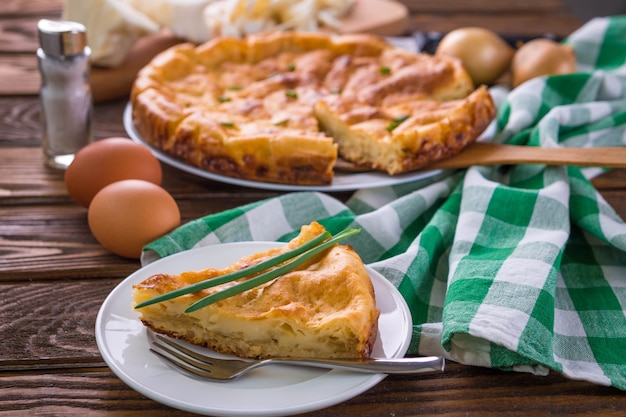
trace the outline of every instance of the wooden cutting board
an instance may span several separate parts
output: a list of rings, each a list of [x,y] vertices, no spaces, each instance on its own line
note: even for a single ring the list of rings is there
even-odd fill
[[[356,0],[353,8],[350,14],[342,19],[342,24],[339,33],[369,33],[384,36],[397,36],[405,34],[409,21],[409,12],[405,5],[394,0]]]
[[[183,41],[175,37],[166,30],[155,35],[140,39],[135,45],[128,57],[120,66],[110,69],[92,68],[90,78],[95,102],[99,102],[123,98],[128,96],[133,82],[139,69],[146,65],[154,56],[165,49]],[[408,24],[408,10],[406,6],[394,0],[357,0],[350,14],[341,20],[342,24],[339,30],[341,34],[354,33],[369,33],[384,36],[396,36],[405,34]]]

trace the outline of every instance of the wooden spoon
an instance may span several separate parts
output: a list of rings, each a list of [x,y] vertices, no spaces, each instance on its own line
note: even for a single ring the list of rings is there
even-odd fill
[[[500,144],[485,142],[477,142],[466,147],[463,151],[456,155],[429,165],[423,168],[428,170],[465,168],[475,165],[537,164],[571,166],[618,168],[626,168],[626,147],[571,148],[548,148]],[[351,171],[364,171],[368,170],[350,163],[342,161],[335,166],[340,170]]]

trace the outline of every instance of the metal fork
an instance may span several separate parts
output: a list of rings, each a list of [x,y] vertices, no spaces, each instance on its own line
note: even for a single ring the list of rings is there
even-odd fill
[[[346,370],[369,373],[408,374],[444,370],[445,362],[443,358],[434,356],[426,357],[391,359],[343,360],[328,360],[289,358],[277,358],[258,360],[219,359],[198,353],[169,338],[154,333],[149,336],[150,344],[150,350],[170,363],[188,372],[200,377],[215,380],[231,380],[255,368],[271,364],[292,365]]]

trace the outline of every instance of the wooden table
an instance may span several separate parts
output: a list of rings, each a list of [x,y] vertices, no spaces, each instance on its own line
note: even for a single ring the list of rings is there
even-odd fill
[[[123,279],[139,267],[138,261],[126,260],[106,252],[90,234],[86,219],[86,210],[73,202],[66,193],[62,173],[44,167],[40,142],[37,68],[34,53],[37,46],[36,23],[40,17],[58,18],[62,0],[37,0],[33,1],[4,0],[0,9],[0,416],[69,416],[182,416],[186,414],[148,399],[127,386],[110,371],[101,358],[94,339],[94,324],[99,307],[109,292]],[[391,376],[365,393],[342,404],[310,414],[320,416],[498,415],[605,415],[624,416],[626,412],[626,394],[619,390],[566,379],[555,373],[545,377],[464,366],[450,363],[444,373],[418,376]],[[564,37],[582,24],[557,0],[516,0],[501,2],[478,0],[405,0],[411,11],[411,29],[446,31],[459,26],[479,25],[502,32],[528,35],[550,32]],[[164,187],[177,199],[184,221],[275,195],[276,192],[231,186],[198,178],[164,166]],[[96,138],[123,135],[122,116],[125,99],[97,105],[94,111]],[[626,218],[626,170],[614,170],[594,180],[599,190],[622,217]],[[350,193],[338,193],[337,198],[346,199]]]

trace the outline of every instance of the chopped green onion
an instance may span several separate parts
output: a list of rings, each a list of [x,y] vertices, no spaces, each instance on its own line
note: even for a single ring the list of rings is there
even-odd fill
[[[233,122],[232,122],[222,121],[224,122],[220,122],[220,123],[222,126],[231,128],[235,126]]]
[[[296,67],[294,63],[289,63],[287,67],[287,70],[290,71],[294,71]]]
[[[253,275],[275,266],[307,251],[315,247],[327,239],[331,236],[329,232],[325,231],[309,241],[295,248],[268,259],[259,263],[237,271],[218,277],[206,280],[154,297],[135,306],[136,309],[172,299],[187,294],[216,286],[238,279]]]
[[[230,287],[222,291],[217,292],[205,297],[189,306],[185,311],[187,313],[193,312],[206,306],[230,297],[268,282],[276,278],[289,272],[333,245],[337,242],[360,232],[360,229],[346,229],[327,241],[309,250],[283,265],[257,276]]]
[[[285,93],[288,98],[297,99],[298,97],[298,93],[292,90],[286,90],[286,92]]]
[[[388,125],[386,129],[390,132],[392,131],[399,126],[399,125],[410,117],[409,115],[404,115],[393,119],[392,123]]]
[[[221,103],[227,102],[231,101],[231,98],[229,97],[221,96],[217,98],[217,101]]]
[[[341,94],[342,92],[342,90],[340,89],[333,89],[329,92],[331,92],[331,94]]]
[[[238,91],[242,90],[242,87],[238,86],[231,86],[227,87],[228,90],[233,91]]]
[[[379,68],[379,70],[381,74],[385,74],[386,75],[391,74],[391,69],[389,67],[383,66]]]

